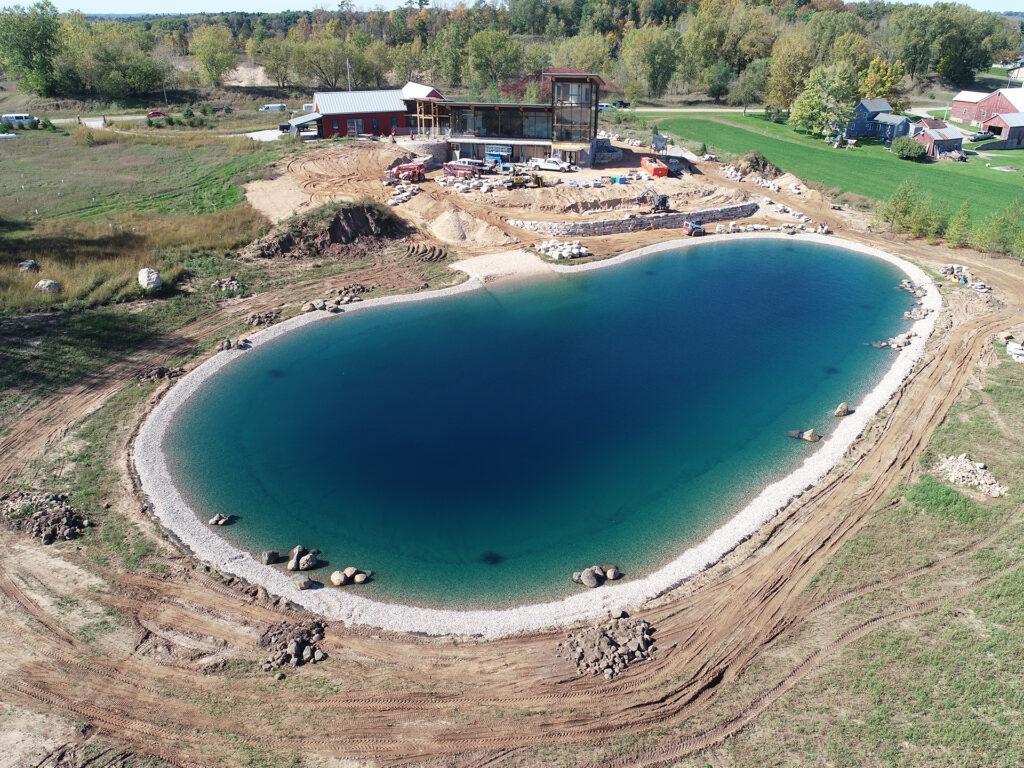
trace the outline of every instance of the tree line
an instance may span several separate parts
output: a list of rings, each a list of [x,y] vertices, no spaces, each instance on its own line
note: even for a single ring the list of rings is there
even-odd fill
[[[26,89],[39,94],[118,99],[148,94],[198,78],[217,86],[243,57],[264,67],[268,77],[281,87],[364,88],[416,79],[500,97],[501,91],[523,93],[523,85],[547,66],[573,67],[605,75],[630,99],[658,98],[670,91],[696,93],[743,106],[761,102],[774,110],[797,115],[795,125],[818,133],[842,119],[858,94],[897,98],[904,84],[934,76],[961,87],[996,60],[1014,56],[1021,46],[1021,20],[952,3],[922,7],[880,2],[705,0],[522,0],[431,9],[427,0],[412,0],[396,10],[355,11],[350,0],[342,0],[336,9],[268,14],[236,13],[91,19],[76,13],[60,14],[48,0],[0,10],[0,66]]]

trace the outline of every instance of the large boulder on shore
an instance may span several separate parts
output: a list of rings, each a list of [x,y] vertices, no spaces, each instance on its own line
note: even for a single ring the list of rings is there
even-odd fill
[[[261,562],[265,565],[271,565],[277,563],[280,559],[280,554],[274,550],[266,550],[261,555]]]
[[[581,572],[581,581],[582,585],[591,588],[597,588],[602,582],[598,575],[599,569],[589,568]]]
[[[153,268],[143,267],[138,274],[138,282],[141,288],[147,291],[157,290],[162,287],[162,278],[159,272]]]
[[[335,570],[330,576],[331,583],[335,586],[342,586],[347,583],[348,579],[343,572]]]
[[[807,442],[816,442],[820,440],[820,436],[814,428],[803,431],[800,435],[800,439],[801,439]]]
[[[299,558],[298,565],[298,570],[310,570],[316,568],[319,563],[316,551],[312,551]]]
[[[61,283],[55,280],[49,279],[42,279],[37,282],[35,286],[35,290],[44,293],[55,294],[61,292],[62,288]]]
[[[848,403],[844,401],[837,406],[834,412],[834,417],[839,418],[843,418],[851,413]]]

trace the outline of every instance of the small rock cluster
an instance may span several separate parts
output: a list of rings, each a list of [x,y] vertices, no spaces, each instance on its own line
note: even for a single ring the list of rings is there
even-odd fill
[[[957,486],[974,488],[986,495],[992,497],[1000,497],[1006,494],[1008,488],[998,482],[992,473],[984,463],[971,461],[965,453],[958,456],[949,456],[941,457],[934,470],[947,480]]]
[[[301,624],[281,623],[273,625],[265,631],[258,642],[261,647],[269,650],[269,654],[260,666],[264,672],[277,671],[286,666],[298,667],[308,663],[317,663],[329,657],[320,645],[325,637],[325,625],[323,621],[315,620]],[[283,673],[278,672],[278,679],[283,678]]]
[[[234,341],[228,338],[221,341],[217,346],[218,351],[226,351],[234,349],[241,351],[248,348],[252,345],[251,341],[247,338],[242,337]]]
[[[302,308],[303,312],[326,311],[334,313],[341,312],[343,306],[356,302],[362,301],[362,294],[372,289],[360,283],[354,283],[335,290],[327,291],[327,298],[308,302]]]
[[[924,319],[931,313],[931,310],[921,306],[916,306],[911,309],[903,313],[903,318],[909,320],[916,321]]]
[[[246,322],[248,325],[253,326],[271,325],[279,319],[280,315],[280,311],[271,310],[263,312],[255,313],[250,315]]]
[[[609,681],[633,664],[650,658],[655,651],[654,628],[646,620],[632,619],[624,612],[620,612],[617,617],[601,625],[587,627],[569,634],[566,640],[558,645],[559,654],[574,664],[579,674],[602,674]]]
[[[978,293],[991,293],[991,287],[971,273],[968,267],[959,264],[952,263],[941,266],[939,273],[962,285],[966,285],[970,287]]]
[[[821,438],[820,434],[813,428],[805,430],[792,430],[787,433],[789,437],[807,442],[818,442]],[[838,408],[836,414],[839,418]]]
[[[614,581],[622,578],[622,573],[616,565],[607,564],[602,566],[594,565],[581,571],[573,572],[571,581],[589,588],[595,588],[601,585],[607,581]]]
[[[229,276],[231,277],[217,279],[211,283],[211,288],[218,289],[224,293],[239,291],[241,287],[240,283],[234,275]]]
[[[331,583],[335,586],[345,586],[351,583],[358,584],[364,584],[372,578],[373,571],[362,571],[353,566],[349,566],[341,571],[335,571],[331,574],[330,579]]]
[[[320,563],[319,558],[320,551],[315,549],[311,550],[306,550],[302,545],[298,545],[291,550],[289,559],[285,568],[290,571],[306,571],[316,569]]]
[[[399,205],[408,201],[421,191],[415,183],[404,181],[399,181],[391,191],[391,196],[386,202],[386,204],[393,207]]]
[[[153,382],[166,379],[173,379],[184,375],[185,371],[184,367],[169,368],[162,366],[153,367],[141,370],[137,375],[138,380]]]
[[[539,253],[550,258],[557,259],[569,259],[585,257],[591,255],[590,250],[578,240],[569,242],[563,242],[556,240],[549,240],[540,243],[533,246]]]
[[[0,506],[6,519],[13,527],[39,539],[45,546],[60,540],[68,541],[76,538],[91,525],[90,520],[84,517],[69,504],[67,494],[61,493],[51,494],[18,491],[0,496]]]
[[[209,525],[214,526],[223,526],[231,524],[235,520],[235,516],[230,514],[225,515],[225,514],[218,513],[208,520]]]

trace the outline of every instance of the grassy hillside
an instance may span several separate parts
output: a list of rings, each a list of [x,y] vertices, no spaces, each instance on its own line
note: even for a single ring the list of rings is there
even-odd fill
[[[1024,152],[997,152],[990,158],[973,158],[969,163],[917,163],[900,160],[881,146],[869,145],[837,151],[821,140],[798,133],[788,126],[770,122],[761,117],[735,114],[713,114],[665,117],[656,113],[640,114],[646,118],[657,121],[660,128],[679,139],[705,143],[710,149],[734,155],[757,149],[778,166],[812,183],[877,200],[888,199],[903,180],[910,179],[938,200],[947,200],[951,210],[969,199],[976,214],[983,215],[1000,210],[1014,198],[1024,196],[1024,176],[992,169],[985,164],[1024,168]]]

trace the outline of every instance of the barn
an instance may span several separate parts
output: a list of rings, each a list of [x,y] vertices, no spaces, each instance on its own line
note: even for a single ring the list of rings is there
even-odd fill
[[[953,97],[950,118],[958,122],[971,125],[976,125],[980,123],[978,116],[978,104],[990,94],[982,92],[970,91],[965,90],[958,93]]]
[[[1000,142],[999,149],[1017,149],[1024,146],[1024,112],[1011,112],[997,115],[988,119],[982,123],[982,129],[991,132],[996,140]],[[998,148],[991,145],[986,145],[986,148]]]
[[[439,92],[430,86],[410,82],[400,89],[361,90],[353,91],[315,92],[313,99],[313,112],[289,121],[294,131],[300,130],[304,124],[316,123],[318,136],[324,138],[364,135],[379,136],[408,133],[412,122],[410,118],[410,103],[417,99],[443,99]]]
[[[1024,88],[1002,88],[990,94],[978,104],[978,124],[984,123],[989,118],[999,114],[1024,112]]]

